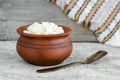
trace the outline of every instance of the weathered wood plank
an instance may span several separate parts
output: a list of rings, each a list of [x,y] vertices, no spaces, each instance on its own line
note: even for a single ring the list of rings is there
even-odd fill
[[[0,40],[16,40],[18,37],[17,33],[16,35],[16,30],[19,26],[29,24],[31,24],[36,21],[37,22],[46,21],[55,22],[56,24],[60,24],[68,26],[72,28],[73,30],[73,32],[71,36],[74,42],[75,41],[96,41],[95,37],[94,37],[90,31],[86,30],[78,24],[77,24],[71,20],[62,12],[60,8],[59,8],[54,5],[53,5],[45,0],[0,0]]]
[[[5,21],[0,21],[1,26],[0,29],[1,27],[0,32],[0,40],[15,40],[19,37],[18,36],[16,32],[16,30],[19,26],[33,23],[34,22],[20,21],[7,21],[3,22]],[[69,24],[69,25],[73,25],[77,28],[70,27],[73,29],[73,33],[71,35],[73,41],[95,41],[95,39],[91,32],[87,30],[85,32],[85,29],[82,29],[80,28],[81,26],[78,27],[73,24]],[[57,25],[57,23],[66,24],[64,22],[55,22]],[[79,28],[78,29],[78,30],[75,29]]]
[[[29,64],[20,58],[17,53],[15,48],[16,44],[16,41],[0,41],[0,80],[49,80],[47,79],[52,80],[89,80],[87,79],[94,80],[120,80],[120,48],[117,48],[104,45],[97,43],[73,43],[73,49],[72,53],[69,58],[64,61],[63,63],[59,64],[59,66],[62,65],[67,64],[72,62],[76,62],[85,60],[87,57],[100,50],[104,50],[108,52],[107,56],[106,56],[92,64],[87,65],[74,65],[68,68],[65,68],[61,70],[53,71],[55,72],[43,73],[36,73],[37,68],[38,69],[43,69],[48,67],[43,66],[45,67],[40,66],[36,66]]]

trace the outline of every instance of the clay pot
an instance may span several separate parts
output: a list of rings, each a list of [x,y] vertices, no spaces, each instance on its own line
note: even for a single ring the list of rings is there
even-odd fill
[[[46,66],[54,65],[58,64],[62,62],[67,58],[69,57],[72,51],[72,42],[70,37],[69,36],[72,31],[70,28],[63,26],[61,27],[64,29],[65,33],[61,34],[48,35],[44,35],[30,34],[23,33],[23,29],[24,30],[29,26],[27,25],[28,26],[23,26],[18,28],[17,31],[17,32],[20,36],[17,42],[16,48],[19,55],[25,60],[30,63],[35,65]]]

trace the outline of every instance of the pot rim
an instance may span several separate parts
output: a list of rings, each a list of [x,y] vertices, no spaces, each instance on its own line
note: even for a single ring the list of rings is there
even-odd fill
[[[58,26],[62,27],[65,32],[60,34],[55,34],[47,35],[33,34],[23,33],[23,30],[26,30],[29,25],[25,25],[23,26],[22,26],[18,28],[17,29],[17,33],[23,36],[30,37],[54,37],[67,36],[71,34],[72,33],[72,29],[66,26],[60,25]]]

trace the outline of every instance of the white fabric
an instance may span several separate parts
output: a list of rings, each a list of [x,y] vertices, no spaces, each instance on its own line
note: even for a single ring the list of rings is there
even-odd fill
[[[120,0],[103,0],[103,2],[102,3],[100,7],[99,7],[97,11],[92,18],[90,22],[90,26],[89,29],[94,32],[95,31],[100,28],[101,28],[101,27],[106,21],[110,16],[114,10],[117,5],[119,4],[120,4]],[[105,28],[105,30],[104,30],[99,33],[95,33],[96,37],[99,42],[103,42],[103,41],[113,29],[119,21],[120,24],[120,5],[119,5],[119,9],[116,17],[116,14],[113,19],[112,17],[112,21],[110,21],[110,25],[109,23]],[[102,1],[102,0],[90,0],[87,5],[84,9],[80,15],[78,19],[80,19],[76,22],[79,24],[83,24],[84,21],[85,23],[86,18],[90,12],[92,8],[96,5],[97,2],[98,4],[98,1]],[[74,20],[75,15],[77,12],[87,0],[76,0],[76,2],[70,10],[70,11],[67,15],[69,18]],[[103,43],[110,45],[120,47],[120,40],[119,42],[120,38],[120,33],[118,29],[115,33],[116,34],[111,35],[113,36],[111,37]],[[65,6],[69,4],[72,0],[56,0],[56,5],[58,5],[61,9],[62,7],[62,11],[65,7]]]

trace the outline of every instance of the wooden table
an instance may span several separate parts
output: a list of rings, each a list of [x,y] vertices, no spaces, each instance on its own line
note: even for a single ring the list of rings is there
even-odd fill
[[[36,69],[41,69],[46,67],[36,66],[29,64],[20,58],[16,51],[16,41],[0,41],[0,80],[49,80],[86,80],[120,80],[120,48],[111,47],[111,46],[104,45],[97,43],[73,43],[73,51],[70,57],[61,64],[59,65],[61,65],[72,62],[77,61],[81,61],[85,59],[85,58],[99,50],[104,50],[108,52],[108,55],[103,58],[100,60],[92,64],[88,65],[75,65],[71,67],[60,70],[54,72],[46,73],[36,73]]]
[[[71,35],[73,41],[87,41],[95,42],[96,40],[95,36],[93,35],[91,31],[84,29],[84,27],[69,19],[63,12],[60,8],[55,5],[54,5],[46,0],[0,0],[0,40],[16,40],[18,37],[18,35],[14,33],[16,33],[16,29],[21,26],[23,25],[32,24],[33,22],[37,22],[41,23],[42,21],[55,22],[53,23],[69,26],[71,29],[72,27],[73,33]]]

